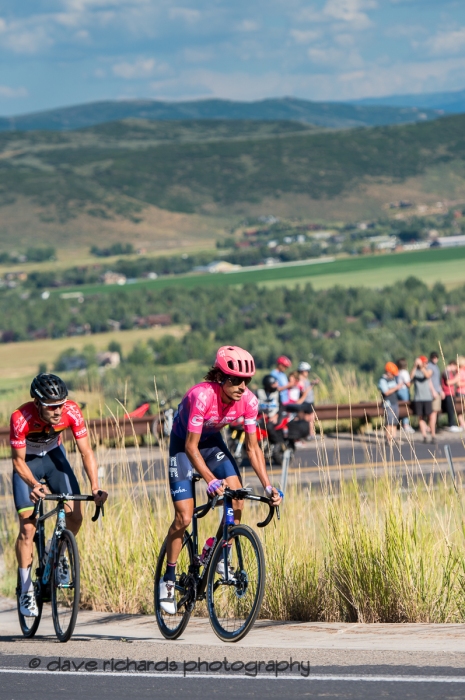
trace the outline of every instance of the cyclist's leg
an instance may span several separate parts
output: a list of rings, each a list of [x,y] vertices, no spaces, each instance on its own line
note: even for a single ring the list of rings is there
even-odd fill
[[[170,489],[175,511],[174,519],[168,531],[166,546],[167,554],[167,570],[164,577],[174,580],[176,563],[182,548],[184,533],[192,519],[194,505],[192,476],[193,470],[192,466],[186,455],[184,441],[172,433],[170,439],[170,454],[169,477]]]
[[[45,477],[48,486],[51,492],[56,494],[65,493],[76,495],[80,494],[80,489],[77,480],[67,459],[65,449],[60,445],[42,457],[44,467]],[[81,503],[70,501],[65,504],[66,518],[66,526],[75,536],[78,533],[82,523]]]
[[[18,565],[20,572],[23,592],[27,591],[30,586],[30,570],[33,558],[33,540],[36,528],[36,520],[30,520],[34,506],[30,498],[31,489],[16,472],[13,472],[13,493],[15,505],[19,519],[19,533],[16,542],[15,548]],[[28,466],[37,480],[43,478],[41,458],[37,458],[28,462]]]

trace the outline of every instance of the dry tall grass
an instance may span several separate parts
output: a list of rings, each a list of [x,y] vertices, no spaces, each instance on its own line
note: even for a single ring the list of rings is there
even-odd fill
[[[320,488],[312,490],[297,478],[288,488],[280,522],[275,521],[262,533],[267,567],[267,583],[262,616],[276,619],[378,622],[456,622],[465,620],[465,534],[463,518],[464,489],[459,481],[455,492],[448,476],[415,479],[411,473],[399,478],[386,458],[383,476],[370,478],[361,483],[355,478],[333,482],[322,465]],[[96,610],[129,613],[153,613],[153,573],[158,552],[172,517],[172,508],[164,480],[157,480],[153,466],[145,467],[137,449],[129,451],[122,446],[112,454],[112,461],[106,469],[105,484],[111,493],[104,520],[94,524],[90,520],[92,506],[88,504],[86,517],[78,539],[82,565],[82,605]],[[16,534],[14,511],[10,510],[3,515],[0,527],[7,574],[2,583],[4,593],[12,594],[16,567],[13,545]],[[218,518],[215,512],[201,521],[201,536],[205,538],[216,530]],[[246,522],[254,525],[264,512],[249,502],[246,506]],[[100,458],[103,463],[110,455],[100,452]]]

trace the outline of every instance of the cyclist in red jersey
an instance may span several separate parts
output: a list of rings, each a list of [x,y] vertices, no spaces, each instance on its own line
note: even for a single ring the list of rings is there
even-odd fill
[[[42,373],[33,380],[30,393],[33,400],[24,404],[12,414],[10,422],[10,441],[13,464],[13,495],[19,518],[20,530],[16,545],[16,552],[21,582],[20,610],[23,615],[34,618],[38,613],[31,577],[33,546],[36,523],[30,517],[35,503],[45,494],[44,486],[39,482],[42,478],[52,493],[80,494],[78,483],[66,456],[61,437],[64,430],[71,429],[82,458],[84,468],[89,479],[96,504],[104,504],[108,493],[99,489],[96,460],[89,440],[86,426],[80,409],[77,404],[67,399],[68,393],[65,383],[56,375]],[[68,502],[66,506],[66,526],[76,535],[83,521],[79,502]]]
[[[280,504],[283,494],[270,484],[263,453],[258,442],[256,432],[256,421],[258,410],[258,400],[247,387],[255,373],[254,359],[247,351],[235,346],[219,347],[214,365],[205,377],[205,381],[191,388],[182,399],[174,418],[169,451],[170,459],[169,474],[171,494],[176,514],[167,535],[167,569],[160,583],[160,605],[167,614],[176,614],[176,604],[174,595],[176,562],[181,551],[185,531],[191,521],[193,513],[193,469],[197,471],[207,482],[207,492],[210,496],[221,495],[225,485],[237,490],[242,484],[239,470],[220,433],[222,427],[234,420],[244,417],[245,445],[249,460],[263,487],[275,506]],[[240,522],[243,501],[233,501],[234,518],[236,523]],[[221,569],[225,565],[221,560],[216,571],[227,576]]]

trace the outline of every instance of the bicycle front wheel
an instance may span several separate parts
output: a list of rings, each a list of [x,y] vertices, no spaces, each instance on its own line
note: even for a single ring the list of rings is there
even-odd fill
[[[27,638],[31,638],[35,635],[40,623],[43,605],[43,601],[41,591],[41,586],[38,573],[39,569],[39,563],[38,550],[35,542],[33,548],[33,559],[31,569],[31,578],[33,587],[35,594],[38,611],[37,617],[26,616],[21,613],[20,606],[20,598],[22,587],[18,570],[17,588],[16,591],[18,616],[22,634]]]
[[[208,573],[207,586],[207,601],[210,620],[214,631],[221,640],[227,642],[237,642],[249,632],[259,613],[263,599],[265,583],[265,563],[262,545],[257,535],[250,527],[240,525],[229,528],[229,541],[232,545],[230,553],[228,576],[224,576],[224,571],[218,573],[217,568],[221,569],[224,555],[223,540],[219,541],[213,554]]]
[[[166,554],[166,539],[163,545],[158,558],[154,582],[154,601],[156,620],[161,633],[166,639],[173,640],[178,638],[183,632],[187,625],[196,600],[196,580],[193,573],[194,556],[192,543],[190,538],[186,533],[181,552],[177,562],[175,590],[176,614],[169,614],[163,610],[160,600],[159,586],[165,572],[167,559]]]
[[[67,642],[72,636],[76,622],[78,612],[80,595],[80,572],[78,548],[73,533],[64,529],[57,543],[51,577],[51,597],[53,622],[56,634],[60,642]]]

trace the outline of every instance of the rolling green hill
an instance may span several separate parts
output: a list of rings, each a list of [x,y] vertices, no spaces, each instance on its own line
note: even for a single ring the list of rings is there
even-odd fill
[[[311,123],[319,126],[335,128],[344,128],[413,122],[437,118],[440,114],[439,110],[411,107],[371,106],[329,102],[315,102],[293,98],[280,98],[249,102],[236,102],[218,99],[206,99],[183,102],[166,102],[154,100],[132,100],[104,101],[50,110],[7,118],[0,118],[0,131],[61,130],[71,130],[129,118],[157,120],[190,120],[194,119],[223,120],[288,120]]]
[[[25,203],[33,204],[40,228],[32,229],[32,235],[40,239],[55,225],[54,234],[61,242],[71,235],[68,231],[82,231],[87,225],[88,237],[98,238],[95,230],[113,225],[113,235],[137,230],[152,208],[208,218],[213,215],[224,217],[255,210],[287,208],[296,211],[295,202],[310,216],[321,202],[335,214],[338,202],[353,199],[368,216],[373,200],[388,202],[394,190],[409,195],[413,186],[432,201],[442,195],[451,199],[465,194],[465,115],[458,115],[420,124],[336,131],[320,131],[290,122],[153,122],[133,121],[102,125],[75,132],[0,133],[0,206],[1,223],[0,243],[11,246],[16,217],[24,211]],[[200,220],[193,220],[191,227],[194,231]],[[7,208],[11,223],[5,224]]]

